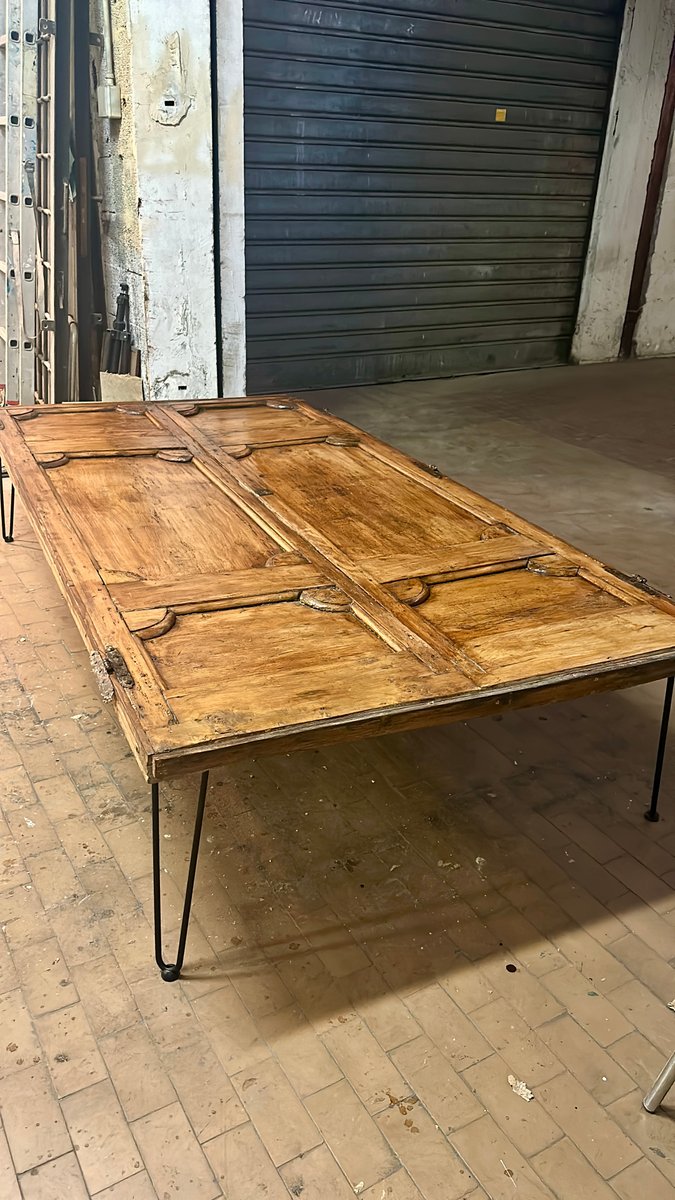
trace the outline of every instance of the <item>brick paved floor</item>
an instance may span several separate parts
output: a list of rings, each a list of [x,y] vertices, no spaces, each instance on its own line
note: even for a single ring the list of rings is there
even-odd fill
[[[663,800],[666,819],[656,828],[642,821],[662,692],[655,686],[559,707],[310,753],[249,761],[212,776],[186,974],[179,985],[162,984],[152,964],[149,796],[112,717],[98,702],[85,653],[20,509],[15,546],[3,548],[0,566],[0,1114],[0,1197],[4,1200],[168,1200],[283,1200],[346,1200],[358,1193],[367,1200],[541,1200],[666,1200],[675,1194],[675,1095],[660,1115],[645,1115],[639,1100],[675,1043],[675,822],[670,769]],[[673,388],[663,363],[638,368],[565,371],[327,396],[330,405],[449,469],[625,566],[673,586],[674,466],[657,423]],[[194,784],[168,787],[164,844],[167,917],[175,936],[194,802]],[[606,438],[583,429],[591,400],[605,407]],[[524,1080],[535,1095],[530,1103],[513,1093],[508,1075]],[[640,390],[640,413],[621,403],[622,386]],[[588,430],[603,428],[594,407]],[[650,421],[656,466],[649,469]]]

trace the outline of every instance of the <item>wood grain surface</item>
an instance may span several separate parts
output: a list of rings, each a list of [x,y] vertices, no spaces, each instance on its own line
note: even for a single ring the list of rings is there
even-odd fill
[[[89,651],[99,655],[122,727],[146,778],[163,778],[215,765],[235,755],[294,748],[492,713],[506,707],[542,703],[659,678],[675,672],[675,604],[507,511],[341,421],[286,396],[166,404],[74,405],[26,410],[4,409],[0,418],[0,451]]]

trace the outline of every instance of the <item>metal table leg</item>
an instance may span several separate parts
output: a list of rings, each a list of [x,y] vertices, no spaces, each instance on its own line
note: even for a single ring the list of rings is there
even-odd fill
[[[643,1106],[648,1112],[652,1113],[656,1112],[665,1097],[675,1082],[675,1054],[673,1054],[663,1068],[652,1087],[643,1100]]]
[[[0,517],[2,536],[5,543],[9,543],[13,542],[14,519],[15,509],[15,491],[14,484],[10,481],[10,501],[9,522],[7,524],[5,504],[5,487],[4,480],[7,475],[7,473],[2,466],[2,462],[0,459]]]
[[[659,738],[653,785],[650,808],[644,813],[645,819],[656,823],[659,819],[658,802],[667,742],[675,679],[671,677],[667,679],[666,686],[662,719]]]
[[[175,963],[166,963],[163,957],[161,906],[160,824],[160,808],[159,783],[152,783],[152,830],[155,958],[163,980],[170,982],[176,981],[180,976],[184,959],[203,819],[209,774],[208,770],[201,775],[199,794],[187,880],[177,953]]]

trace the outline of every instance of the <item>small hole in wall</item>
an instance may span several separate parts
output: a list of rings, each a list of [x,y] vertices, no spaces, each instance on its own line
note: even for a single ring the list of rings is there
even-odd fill
[[[165,108],[171,108],[175,107],[176,103],[175,99],[168,97],[164,97],[163,103]]]
[[[178,390],[183,391],[187,391],[187,385],[178,385]]]

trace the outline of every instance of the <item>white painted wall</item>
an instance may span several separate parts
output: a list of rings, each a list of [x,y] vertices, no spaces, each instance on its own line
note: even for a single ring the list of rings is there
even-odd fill
[[[243,114],[243,0],[218,0],[216,11],[218,130],[218,179],[220,202],[220,267],[223,394],[233,396],[245,394],[246,382],[245,259],[244,159]]]
[[[635,332],[635,349],[638,356],[647,357],[675,355],[675,139],[671,139],[670,159],[667,167],[662,196],[659,220],[650,261],[644,302]]]
[[[113,0],[112,11],[116,76],[121,88],[122,102],[122,120],[95,119],[94,128],[97,157],[98,189],[102,196],[101,214],[102,253],[107,305],[107,322],[110,327],[115,314],[115,300],[122,282],[128,283],[130,288],[130,322],[134,343],[140,350],[143,363],[147,358],[142,256],[138,215],[138,177],[136,159],[134,108],[132,100],[132,65],[129,32],[128,0]],[[103,33],[102,0],[97,0],[92,10],[92,28]],[[97,79],[101,79],[101,52],[93,50]]]
[[[113,0],[116,73],[122,86],[123,121],[103,122],[104,140],[101,168],[108,305],[112,306],[120,280],[130,282],[132,331],[142,353],[144,397],[155,400],[208,397],[217,395],[212,135],[209,2],[202,0]]]
[[[610,361],[618,356],[646,190],[661,107],[670,52],[675,28],[675,0],[628,0],[596,201],[572,354],[576,362]]]

